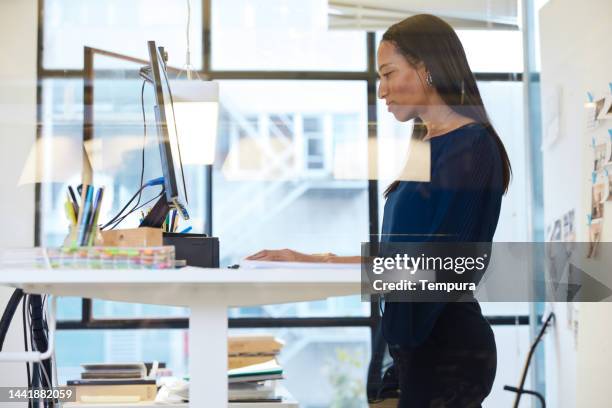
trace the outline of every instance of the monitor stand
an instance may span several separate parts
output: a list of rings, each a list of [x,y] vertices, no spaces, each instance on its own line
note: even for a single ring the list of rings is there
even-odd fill
[[[151,210],[145,217],[139,226],[140,227],[148,227],[161,228],[170,210],[170,207],[167,202],[165,192],[164,192],[152,208]]]

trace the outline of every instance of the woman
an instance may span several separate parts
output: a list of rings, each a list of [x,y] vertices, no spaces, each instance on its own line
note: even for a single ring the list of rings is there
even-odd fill
[[[414,120],[413,137],[430,143],[430,182],[397,180],[387,188],[381,242],[491,242],[497,225],[503,192],[507,190],[511,174],[510,163],[502,142],[490,122],[460,41],[452,28],[442,20],[432,15],[416,15],[391,26],[384,34],[378,50],[379,98],[384,99],[390,112],[401,122]],[[383,333],[399,372],[400,392],[399,407],[455,407],[459,408],[478,407],[490,392],[496,373],[496,347],[493,333],[476,300],[467,302],[437,303],[386,302],[383,315]],[[342,262],[356,262],[360,257],[337,257],[332,254],[308,255],[289,250],[259,252],[249,259]]]

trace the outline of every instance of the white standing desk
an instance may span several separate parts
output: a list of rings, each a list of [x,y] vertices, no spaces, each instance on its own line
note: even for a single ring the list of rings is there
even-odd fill
[[[191,311],[189,322],[190,407],[228,407],[227,350],[228,307],[248,306],[318,300],[336,296],[360,294],[360,265],[352,267],[321,269],[288,268],[276,269],[219,269],[188,267],[176,270],[138,270],[0,269],[0,284],[22,289],[28,293],[45,293],[57,296],[72,296],[129,302],[189,307]]]

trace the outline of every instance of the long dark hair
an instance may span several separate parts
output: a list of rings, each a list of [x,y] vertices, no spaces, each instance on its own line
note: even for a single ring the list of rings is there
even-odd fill
[[[464,49],[454,29],[443,20],[435,16],[427,14],[420,14],[405,19],[393,25],[383,34],[382,41],[391,41],[410,64],[416,67],[419,63],[423,63],[431,75],[432,84],[446,104],[454,111],[483,125],[491,136],[495,138],[500,154],[503,166],[503,180],[504,192],[507,192],[512,173],[509,157],[499,136],[493,127],[488,116],[478,89],[475,78],[468,64]],[[426,129],[420,118],[415,118],[414,123],[413,137],[422,139],[425,135]],[[400,180],[395,180],[384,192],[385,197],[398,186]]]

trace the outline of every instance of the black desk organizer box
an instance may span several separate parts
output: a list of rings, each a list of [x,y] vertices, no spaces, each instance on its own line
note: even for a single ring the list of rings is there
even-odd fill
[[[163,232],[163,245],[173,245],[175,248],[175,259],[180,260],[186,260],[188,266],[192,266],[212,268],[219,268],[219,241],[217,237],[210,237],[205,234],[186,234]]]

